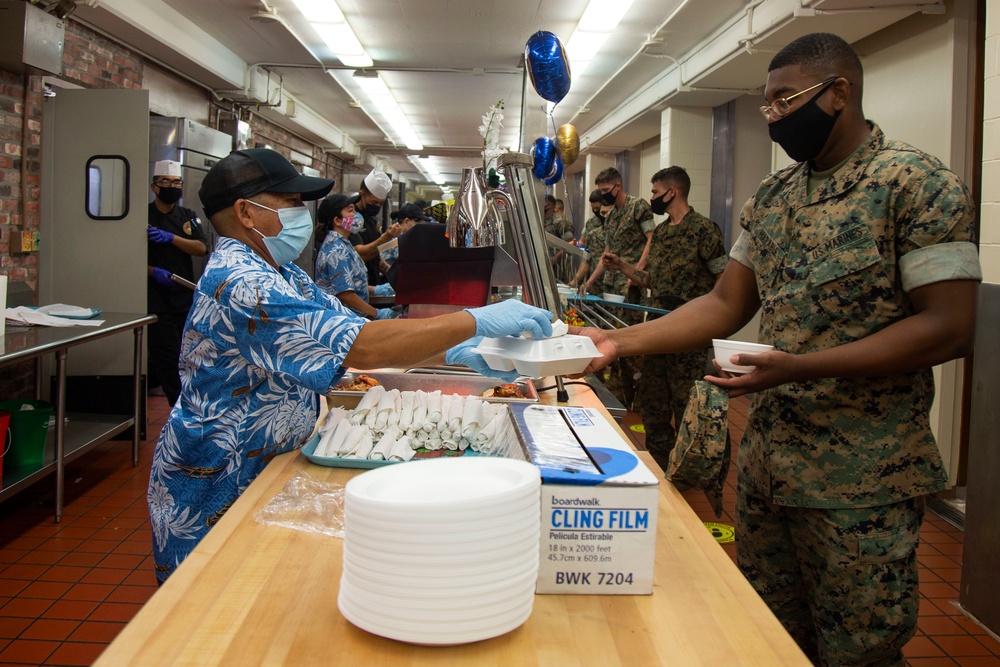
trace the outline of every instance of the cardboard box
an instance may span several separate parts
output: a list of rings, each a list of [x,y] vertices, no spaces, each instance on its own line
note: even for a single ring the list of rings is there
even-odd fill
[[[658,478],[646,467],[612,425],[596,409],[533,405],[510,405],[512,417],[529,460],[539,467],[542,476],[540,562],[536,592],[544,594],[651,594],[659,497]]]

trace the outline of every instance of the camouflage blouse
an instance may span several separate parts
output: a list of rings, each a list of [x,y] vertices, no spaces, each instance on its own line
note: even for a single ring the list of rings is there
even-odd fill
[[[714,287],[716,274],[722,273],[728,260],[721,231],[715,223],[691,208],[677,224],[661,223],[653,233],[646,270],[650,277],[650,294],[645,305],[672,310],[687,301],[707,293]]]
[[[966,186],[937,159],[905,144],[887,139],[874,124],[868,140],[834,173],[808,194],[809,165],[796,164],[767,177],[740,213],[743,230],[730,255],[755,272],[761,303],[760,341],[792,354],[810,353],[856,341],[916,313],[908,292],[919,286],[947,280],[981,280],[981,272],[974,242],[974,207]],[[741,475],[779,504],[823,508],[863,507],[890,504],[945,488],[947,477],[928,419],[934,391],[931,369],[885,377],[829,378],[784,385],[756,394],[738,459]]]
[[[647,201],[627,194],[624,203],[620,206],[614,206],[608,214],[604,222],[606,247],[625,261],[634,266],[638,263],[646,244],[646,233],[654,230],[656,226],[650,205]],[[606,290],[623,295],[628,278],[616,271],[605,271],[604,282]]]

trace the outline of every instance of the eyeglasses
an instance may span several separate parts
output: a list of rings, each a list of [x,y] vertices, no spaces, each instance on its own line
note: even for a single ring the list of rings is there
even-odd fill
[[[183,180],[181,179],[172,180],[168,179],[164,179],[156,179],[152,182],[159,187],[172,187],[179,188],[183,186]]]
[[[773,115],[777,117],[783,117],[789,113],[791,109],[790,102],[796,98],[802,95],[822,86],[828,87],[840,77],[834,76],[790,96],[776,99],[769,105],[761,106],[760,110],[763,116],[768,119]]]

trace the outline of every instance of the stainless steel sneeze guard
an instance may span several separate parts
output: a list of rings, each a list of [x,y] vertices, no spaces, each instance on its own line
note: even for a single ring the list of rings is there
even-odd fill
[[[508,192],[487,188],[481,167],[464,169],[462,182],[455,205],[448,219],[448,234],[450,246],[458,248],[476,248],[496,245],[503,240],[503,220],[508,221],[522,283],[525,302],[549,310],[557,317],[562,313],[554,273],[549,260],[542,215],[538,205],[539,197],[531,171],[533,160],[528,154],[509,152],[499,157],[499,170],[504,174]]]

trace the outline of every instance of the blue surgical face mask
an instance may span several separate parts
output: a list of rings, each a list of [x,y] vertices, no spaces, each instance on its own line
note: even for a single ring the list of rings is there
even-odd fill
[[[273,209],[247,199],[248,202],[257,206],[276,213],[283,227],[276,237],[267,237],[254,227],[254,229],[262,238],[265,246],[268,250],[276,264],[280,266],[296,260],[307,245],[313,226],[312,217],[307,207],[299,206],[280,209]]]

